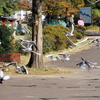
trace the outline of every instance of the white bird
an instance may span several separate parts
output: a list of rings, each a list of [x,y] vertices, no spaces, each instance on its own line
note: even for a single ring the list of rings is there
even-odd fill
[[[53,55],[47,55],[46,57],[50,58],[50,60],[54,61],[58,59]]]
[[[22,65],[20,67],[22,72],[26,74],[28,74],[28,70],[27,70],[26,66]]]
[[[4,81],[10,79],[10,76],[8,75],[4,76],[4,74],[2,70],[0,70],[0,81],[1,85],[3,80]]]
[[[89,61],[85,60],[81,57],[82,61],[80,61],[77,65],[76,63],[76,67],[78,65],[81,67],[79,68],[86,69],[88,71],[92,68],[96,67],[94,65],[98,64],[97,63],[93,63]]]
[[[15,72],[20,73],[22,70],[23,73],[28,74],[28,70],[27,69],[24,65],[19,65],[21,66],[17,65],[17,62],[12,62],[8,64],[5,66],[13,65],[14,68],[18,70]]]
[[[32,46],[36,48],[36,50],[38,50],[39,52],[39,50],[35,42],[34,41],[24,40],[20,38],[21,42],[21,46],[25,49],[21,49],[25,52],[31,52],[35,53],[39,55],[41,55],[41,54],[34,51],[32,51]]]
[[[65,34],[67,39],[70,43],[72,46],[77,46],[78,44],[83,42],[87,40],[89,38],[87,37],[84,39],[76,43],[73,42],[68,36],[68,34]]]
[[[94,43],[97,47],[98,49],[100,46],[100,39],[96,38],[91,41],[90,42],[90,43]]]
[[[62,60],[70,60],[70,55],[67,55],[63,53],[58,53],[58,55],[62,55],[64,57],[62,58],[60,59]]]

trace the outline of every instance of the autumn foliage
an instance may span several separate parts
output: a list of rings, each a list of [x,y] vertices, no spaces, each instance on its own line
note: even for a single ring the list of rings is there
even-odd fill
[[[19,3],[19,8],[22,8],[24,10],[30,10],[31,12],[32,8],[32,0],[27,1],[29,0],[21,0],[20,5]]]

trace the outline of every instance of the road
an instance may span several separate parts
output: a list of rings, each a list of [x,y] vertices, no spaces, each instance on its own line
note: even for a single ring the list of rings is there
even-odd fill
[[[69,61],[63,61],[65,62],[59,61],[55,62],[51,63],[51,62],[46,63],[47,65],[51,65],[52,64],[56,67],[62,67],[66,69],[75,71],[75,73],[66,74],[54,75],[23,75],[25,76],[20,75],[14,76],[16,75],[12,75],[10,80],[4,81],[3,84],[0,84],[0,100],[100,100],[100,69],[95,69],[97,68],[92,69],[91,72],[86,72],[88,71],[79,68],[79,67],[75,65],[81,60],[80,57],[82,57],[87,60],[94,62],[97,62],[99,66],[100,64],[100,50],[93,46],[89,49],[81,51],[71,55],[71,60]]]

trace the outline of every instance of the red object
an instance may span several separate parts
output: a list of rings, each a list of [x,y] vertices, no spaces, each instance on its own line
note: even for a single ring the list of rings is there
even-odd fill
[[[18,53],[0,53],[0,62],[20,62],[20,55],[22,54]]]
[[[3,25],[7,24],[5,23],[7,22],[2,22]]]

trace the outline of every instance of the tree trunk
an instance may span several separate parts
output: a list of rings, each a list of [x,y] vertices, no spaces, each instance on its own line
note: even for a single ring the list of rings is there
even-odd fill
[[[41,0],[33,0],[32,7],[32,20],[33,18],[32,22],[33,20],[32,24],[33,22],[32,33],[32,41],[35,41],[39,49],[39,51],[37,51],[34,47],[33,49],[34,51],[39,53],[42,55],[38,55],[34,53],[31,53],[30,59],[28,65],[29,68],[40,69],[44,69],[45,68],[44,65],[43,61],[42,48],[43,47],[42,44],[43,40],[42,35],[42,26],[41,13],[42,9],[41,11]]]

